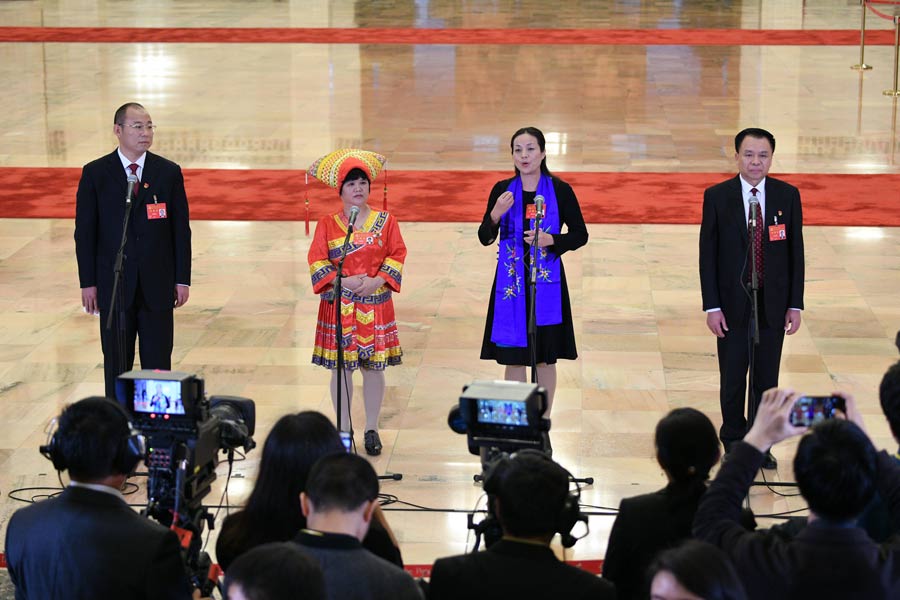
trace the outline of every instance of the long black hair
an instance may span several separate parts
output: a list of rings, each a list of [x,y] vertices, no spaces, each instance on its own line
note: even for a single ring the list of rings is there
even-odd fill
[[[533,127],[523,127],[516,131],[510,139],[510,145],[511,153],[514,152],[514,145],[515,139],[521,135],[526,134],[530,135],[536,138],[542,153],[546,153],[546,145],[544,134],[540,129]],[[546,164],[546,154],[541,161],[540,169],[542,174],[552,176]],[[519,171],[517,167],[514,166],[516,174],[519,175]]]
[[[315,462],[323,456],[344,452],[344,448],[338,431],[325,415],[315,411],[305,411],[297,414],[285,415],[278,420],[268,435],[262,453],[256,484],[247,501],[245,509],[245,517],[262,528],[265,523],[270,523],[293,536],[305,523],[300,504],[299,495],[305,488],[309,472]]]

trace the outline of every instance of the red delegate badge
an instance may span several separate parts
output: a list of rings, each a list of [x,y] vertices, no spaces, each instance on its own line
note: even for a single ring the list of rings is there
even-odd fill
[[[536,218],[536,205],[532,204],[528,204],[526,207],[526,219],[532,220]]]
[[[153,203],[146,205],[147,209],[147,213],[148,219],[152,220],[159,219],[166,219],[167,217],[166,203]]]
[[[357,246],[366,245],[370,245],[374,243],[375,237],[373,233],[365,231],[354,231],[353,236],[352,243]]]
[[[769,241],[779,241],[786,240],[786,233],[785,224],[778,224],[774,225],[769,225]]]

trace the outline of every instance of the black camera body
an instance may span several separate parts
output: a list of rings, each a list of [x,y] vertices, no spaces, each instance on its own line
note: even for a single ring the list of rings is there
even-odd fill
[[[502,452],[511,453],[524,448],[546,450],[547,433],[550,429],[550,420],[543,417],[547,407],[547,391],[536,384],[500,380],[496,381],[475,381],[464,387],[457,406],[451,409],[447,422],[453,431],[467,434],[469,453],[485,455],[482,449],[491,449],[493,453]]]
[[[166,526],[175,525],[190,534],[183,539],[188,567],[194,576],[195,582],[205,593],[210,589],[206,576],[211,562],[205,552],[201,552],[201,537],[205,522],[212,526],[212,519],[201,503],[216,479],[219,451],[231,452],[241,445],[246,452],[254,447],[255,405],[251,399],[227,396],[215,396],[207,399],[204,392],[204,381],[196,376],[181,372],[153,370],[128,371],[118,377],[116,384],[116,399],[129,415],[133,426],[146,438],[147,495],[148,505],[145,514]]]

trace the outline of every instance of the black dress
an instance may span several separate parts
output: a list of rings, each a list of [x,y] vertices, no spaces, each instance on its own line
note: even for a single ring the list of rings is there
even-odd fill
[[[560,274],[562,322],[556,325],[537,326],[537,363],[555,364],[558,359],[577,359],[577,352],[571,310],[564,268],[560,260]],[[560,227],[566,226],[566,233],[554,234],[554,245],[546,249],[560,257],[565,252],[577,249],[588,242],[588,232],[576,197],[570,185],[556,177],[552,177],[558,208]],[[531,365],[531,347],[499,347],[491,341],[494,314],[496,271],[491,291],[480,359],[494,360],[503,365]],[[497,182],[491,191],[484,217],[478,231],[479,240],[486,246],[495,243],[499,235],[500,224],[492,224],[490,214],[499,196],[505,192],[513,178]],[[524,223],[526,206],[534,203],[535,192],[523,191],[522,218]],[[530,270],[525,268],[526,286],[530,284]],[[530,309],[530,294],[526,294],[526,315]]]

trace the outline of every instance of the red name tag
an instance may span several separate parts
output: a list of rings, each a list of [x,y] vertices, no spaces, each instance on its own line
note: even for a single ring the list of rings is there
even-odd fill
[[[535,219],[536,217],[536,206],[533,204],[530,204],[526,205],[526,218],[530,220]]]
[[[148,219],[152,220],[157,219],[166,219],[167,217],[166,203],[153,203],[146,205],[147,209],[147,213]]]
[[[371,232],[361,231],[354,231],[352,239],[352,243],[355,245],[368,245],[373,244],[375,240],[375,236]]]
[[[786,240],[786,231],[785,224],[778,224],[769,226],[769,240],[774,242],[775,241],[779,241]]]

